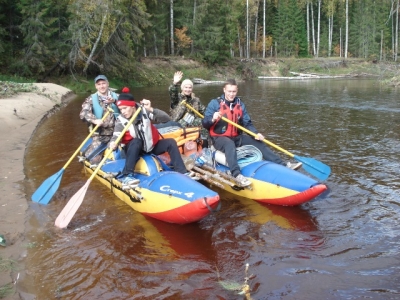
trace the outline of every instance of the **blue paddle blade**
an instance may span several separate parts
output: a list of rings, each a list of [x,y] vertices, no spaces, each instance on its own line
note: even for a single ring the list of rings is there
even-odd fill
[[[312,175],[321,180],[326,180],[329,176],[331,172],[331,168],[327,165],[313,158],[308,158],[295,155],[294,154],[294,159],[298,161],[303,163],[303,169]]]
[[[45,180],[41,185],[34,193],[31,197],[32,201],[37,202],[41,204],[47,205],[50,201],[51,199],[58,189],[59,186],[65,169],[64,168],[59,171],[50,177]]]

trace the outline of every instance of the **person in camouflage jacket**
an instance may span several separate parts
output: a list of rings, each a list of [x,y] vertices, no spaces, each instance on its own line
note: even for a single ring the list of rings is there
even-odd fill
[[[120,112],[116,106],[115,103],[118,98],[118,94],[110,91],[109,87],[109,83],[107,79],[104,75],[100,75],[95,78],[95,85],[97,92],[91,95],[84,100],[80,114],[80,119],[87,122],[89,125],[89,131],[98,124],[100,124],[99,128],[92,136],[92,143],[84,152],[84,159],[90,160],[90,163],[95,164],[101,161],[101,155],[106,148],[112,137],[115,124],[116,115]],[[101,120],[106,112],[109,105],[111,106],[115,113],[110,113],[104,121]],[[93,102],[97,100],[97,104]]]
[[[185,79],[180,86],[181,88],[181,92],[179,92],[179,84],[184,74],[180,70],[174,73],[173,84],[169,88],[169,92],[171,103],[170,108],[170,112],[172,121],[179,122],[184,128],[189,127],[201,127],[201,137],[203,144],[204,149],[208,146],[208,141],[209,135],[208,130],[202,127],[202,122],[202,118],[198,116],[192,111],[186,107],[186,105],[182,104],[183,99],[195,109],[203,115],[205,111],[205,106],[201,102],[199,98],[194,95],[193,91],[193,83],[190,79]]]

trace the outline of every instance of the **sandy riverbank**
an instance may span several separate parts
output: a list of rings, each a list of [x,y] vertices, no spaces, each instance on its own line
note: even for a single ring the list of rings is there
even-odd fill
[[[0,235],[4,236],[6,243],[5,247],[0,246],[0,261],[13,260],[17,262],[22,261],[26,248],[23,246],[26,215],[30,195],[24,193],[22,182],[25,178],[24,171],[24,156],[26,147],[35,129],[42,119],[46,117],[49,111],[56,107],[71,100],[75,95],[68,89],[58,85],[49,83],[34,84],[39,87],[40,93],[21,93],[11,98],[0,98],[2,112],[0,115],[0,151],[1,151],[0,162]],[[4,271],[0,269],[0,288],[15,281],[17,276],[16,272]],[[20,299],[17,293],[6,299]]]

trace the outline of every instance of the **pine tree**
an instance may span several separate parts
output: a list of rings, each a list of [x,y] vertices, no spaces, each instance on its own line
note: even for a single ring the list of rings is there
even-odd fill
[[[17,6],[17,2],[10,0],[0,0],[0,55],[0,66],[5,74],[9,70],[9,66],[14,64],[23,54],[23,36],[19,28],[19,25],[21,21],[21,15]],[[12,71],[15,73],[15,70]]]
[[[350,6],[351,12],[351,17],[352,21],[350,25],[350,36],[355,37],[350,40],[349,47],[349,52],[354,56],[359,57],[376,59],[379,58],[381,38],[381,30],[388,36],[389,28],[384,22],[389,14],[389,5],[386,6],[387,9],[383,9],[382,4],[372,0],[356,1]]]
[[[280,55],[289,56],[307,56],[307,40],[305,28],[305,23],[300,9],[295,0],[281,0],[277,6],[276,25],[274,32],[274,39],[277,43],[277,50]]]
[[[56,6],[52,0],[40,1],[21,0],[18,5],[22,16],[22,22],[19,26],[24,37],[24,54],[21,60],[21,63],[15,66],[16,71],[22,75],[29,75],[42,73],[46,70],[46,66],[51,64],[60,59],[60,53],[63,48],[59,43],[62,30],[60,27],[60,22],[66,15],[61,15],[65,9],[59,9],[61,5],[65,7],[65,3],[61,2]]]
[[[149,20],[150,24],[149,28],[144,33],[146,44],[146,48],[148,49],[148,53],[158,56],[159,55],[165,55],[166,53],[170,53],[169,32],[169,11],[168,9],[169,1],[163,0],[155,0],[147,2],[147,8],[151,15]]]
[[[237,22],[232,17],[232,8],[230,1],[218,0],[212,1],[204,1],[202,6],[198,9],[198,20],[194,28],[193,37],[195,41],[195,53],[202,58],[206,63],[211,64],[222,63],[230,57],[230,49],[234,39],[234,34]]]

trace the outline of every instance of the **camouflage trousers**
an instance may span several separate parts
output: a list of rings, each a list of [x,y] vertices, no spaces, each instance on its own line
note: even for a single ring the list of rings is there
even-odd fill
[[[87,160],[92,164],[98,164],[102,160],[104,151],[108,146],[112,136],[106,136],[94,135],[92,138],[92,142],[87,149],[83,153]]]

